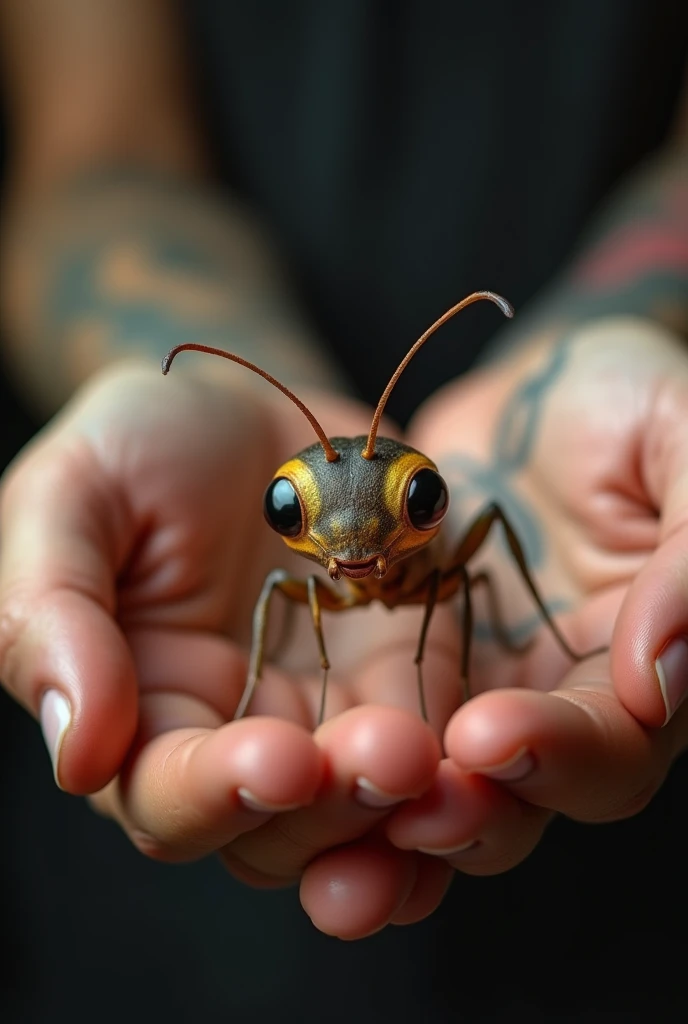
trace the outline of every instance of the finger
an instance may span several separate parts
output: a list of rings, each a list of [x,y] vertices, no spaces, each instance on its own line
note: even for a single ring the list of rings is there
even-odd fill
[[[418,855],[416,862],[416,878],[413,888],[405,901],[389,918],[389,924],[404,925],[416,923],[430,916],[440,905],[452,881],[453,873],[450,865],[440,858]]]
[[[138,848],[153,858],[168,861],[193,860],[220,849],[246,830],[255,829],[278,813],[310,804],[322,783],[326,760],[308,732],[295,724],[267,718],[252,718],[214,728],[209,708],[182,694],[165,698],[167,716],[198,723],[190,728],[177,728],[148,740],[132,757],[120,779],[94,800],[98,810],[117,819]],[[143,720],[149,716],[144,705]]]
[[[649,726],[656,727],[667,725],[688,695],[688,524],[663,542],[634,580],[621,607],[615,628],[611,651],[613,677],[619,698],[634,716]],[[671,729],[677,754],[688,742],[688,730],[683,725]]]
[[[102,477],[94,460],[87,451],[59,450],[55,446],[48,457],[33,457],[12,473],[3,489],[1,517],[2,551],[0,558],[0,674],[9,692],[41,721],[59,785],[73,793],[89,793],[102,787],[117,772],[135,731],[137,690],[133,665],[121,633],[113,621],[115,577],[124,554],[125,514],[111,486]]]
[[[618,696],[632,713],[648,726],[663,726],[670,720],[688,694],[688,424],[685,413],[688,397],[688,386],[682,365],[679,372],[669,376],[656,395],[648,425],[639,438],[639,476],[647,491],[648,503],[659,512],[657,523],[657,548],[635,578],[623,603],[616,625],[612,647],[612,672]],[[688,743],[688,731],[685,724],[671,730],[677,752]]]
[[[298,876],[313,859],[327,849],[349,843],[371,831],[395,804],[418,796],[430,785],[440,759],[439,743],[430,728],[416,715],[399,709],[364,706],[348,711],[325,723],[313,736],[328,765],[327,779],[316,802],[309,808],[283,816],[268,823],[258,833],[242,835],[228,851],[230,869],[243,864],[269,878]]]
[[[392,844],[401,849],[419,851],[439,859],[466,873],[484,875],[502,872],[518,864],[534,849],[551,817],[549,812],[525,804],[497,784],[483,777],[466,773],[449,759],[441,764],[432,786],[421,798],[395,811],[385,825],[385,834]]]
[[[549,693],[517,690],[495,691],[481,695],[456,714],[448,727],[445,739],[447,754],[463,771],[481,774],[500,783],[524,801],[587,821],[608,821],[632,815],[645,806],[664,779],[670,763],[670,744],[665,733],[645,729],[614,696],[602,659],[596,660],[599,677],[595,680],[593,663],[579,666],[568,676],[565,688]]]
[[[30,620],[17,627],[13,639],[4,648],[3,679],[9,691],[40,720],[57,784],[72,794],[86,794],[99,790],[119,770],[135,734],[137,714],[136,679],[131,657],[123,638],[109,614],[95,603],[77,593],[65,591],[50,594],[36,604]]]
[[[417,863],[415,857],[375,841],[368,841],[329,851],[320,856],[305,870],[300,888],[302,906],[316,927],[326,934],[348,940],[359,939],[375,933],[387,925],[413,892],[417,876]]]

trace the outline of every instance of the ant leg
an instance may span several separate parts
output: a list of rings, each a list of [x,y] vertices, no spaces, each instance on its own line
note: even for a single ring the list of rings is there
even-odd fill
[[[309,576],[307,582],[308,598],[312,621],[319,650],[322,672],[321,697],[317,725],[321,725],[324,719],[328,673],[330,665],[326,650],[321,619],[321,608],[318,593],[319,585],[329,592],[315,576]]]
[[[416,656],[418,688],[421,716],[428,722],[422,674],[422,663],[427,635],[431,617],[438,600],[443,602],[456,594],[459,588],[463,587],[464,597],[462,616],[462,639],[461,670],[462,690],[464,701],[469,698],[468,670],[473,629],[473,614],[470,590],[471,582],[468,572],[464,565],[460,563],[452,565],[448,570],[433,569],[428,575],[403,601],[408,604],[424,604],[425,608]]]
[[[342,611],[352,607],[357,603],[350,593],[336,594],[325,582],[313,575],[307,578],[307,598],[319,651],[321,668],[323,672],[321,690],[321,695],[317,725],[321,725],[324,720],[325,712],[327,682],[330,665],[326,650],[322,624],[322,618],[321,613],[323,608],[330,611]]]
[[[581,654],[573,650],[555,622],[548,610],[528,567],[524,550],[518,537],[504,512],[498,504],[492,502],[477,516],[464,535],[455,553],[454,564],[448,571],[449,576],[458,565],[465,565],[484,543],[493,525],[497,522],[501,522],[511,554],[532,597],[544,621],[562,649],[573,661],[580,661],[607,648],[601,648]]]
[[[467,702],[471,698],[470,690],[469,671],[471,647],[473,638],[474,622],[471,589],[473,582],[464,564],[458,563],[447,570],[442,572],[435,570],[429,578],[429,585],[433,591],[431,612],[439,592],[443,599],[457,592],[456,577],[459,577],[459,585],[463,591],[463,603],[461,619],[462,644],[460,670],[463,702]],[[419,646],[419,654],[425,639],[424,633],[429,619],[428,608],[431,598],[428,593],[426,609],[426,616],[423,623],[424,631],[421,635],[421,646]],[[449,588],[442,585],[449,584]]]
[[[324,708],[326,673],[329,664],[325,650],[320,618],[321,606],[332,611],[344,610],[356,603],[350,595],[338,596],[324,584],[312,576],[306,582],[290,576],[286,571],[280,569],[271,571],[267,576],[255,607],[253,621],[253,632],[248,672],[244,691],[234,716],[234,721],[242,718],[248,709],[261,675],[264,656],[265,640],[270,604],[273,595],[277,589],[291,602],[309,605],[325,674],[321,704],[321,717]]]
[[[461,672],[462,691],[463,703],[467,702],[471,697],[469,674],[470,653],[473,636],[474,621],[471,594],[471,581],[465,565],[461,564],[455,568],[462,578],[464,598],[462,621],[462,639]]]
[[[248,671],[245,687],[233,720],[239,720],[244,716],[252,699],[262,671],[266,631],[270,604],[273,595],[278,588],[289,600],[304,603],[308,600],[306,586],[303,582],[290,577],[286,571],[278,569],[270,572],[266,578],[254,610],[252,639]]]
[[[514,653],[523,653],[530,645],[530,640],[524,645],[517,645],[513,643],[504,626],[491,577],[486,571],[481,571],[472,578],[463,564],[459,563],[442,574],[441,582],[450,582],[456,575],[460,577],[463,594],[461,675],[463,703],[465,703],[471,698],[469,669],[471,648],[474,632],[474,619],[472,601],[472,589],[481,585],[487,587],[490,616],[490,623],[501,646]]]
[[[428,718],[424,692],[422,673],[422,663],[427,635],[431,617],[437,602],[440,578],[440,570],[433,570],[425,581],[426,593],[424,614],[415,661],[417,668],[417,682],[421,717],[428,723]]]
[[[510,635],[504,620],[493,579],[487,571],[483,570],[470,577],[470,586],[473,591],[479,586],[483,586],[487,592],[489,625],[498,644],[509,653],[520,654],[526,653],[531,647],[533,642],[532,637],[520,644],[515,642]]]

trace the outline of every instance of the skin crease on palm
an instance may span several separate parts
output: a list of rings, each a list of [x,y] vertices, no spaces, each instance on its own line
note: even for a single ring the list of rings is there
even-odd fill
[[[542,627],[524,655],[507,655],[490,643],[475,644],[470,674],[475,699],[459,710],[459,633],[451,607],[439,608],[431,629],[424,671],[432,729],[419,718],[413,660],[421,611],[369,609],[324,617],[332,674],[326,723],[311,735],[319,694],[316,640],[301,620],[281,667],[267,666],[248,719],[229,722],[244,683],[250,615],[262,578],[277,565],[305,577],[311,566],[291,557],[260,516],[263,489],[277,465],[313,440],[307,422],[282,398],[244,384],[238,373],[211,384],[200,363],[165,380],[146,367],[117,368],[102,375],[22,457],[3,490],[3,526],[15,536],[1,568],[5,606],[16,623],[31,605],[30,628],[16,630],[4,667],[9,689],[36,714],[43,692],[53,684],[72,698],[75,718],[60,750],[59,783],[71,793],[94,793],[93,806],[121,823],[141,851],[166,860],[188,860],[217,850],[235,876],[256,886],[300,883],[302,904],[319,929],[344,938],[358,938],[392,923],[410,923],[429,915],[441,899],[455,869],[483,875],[507,869],[534,849],[554,811],[594,822],[636,813],[652,796],[684,742],[686,719],[682,711],[662,730],[666,713],[652,663],[667,641],[688,630],[688,604],[679,568],[685,562],[686,442],[682,413],[688,401],[688,362],[671,337],[644,323],[630,321],[592,324],[570,339],[567,363],[544,400],[532,457],[513,485],[537,514],[548,554],[537,581],[546,595],[562,596],[569,609],[556,616],[568,639],[580,651],[611,643],[611,653],[571,666]],[[453,440],[475,461],[486,460],[496,422],[515,385],[548,355],[545,340],[446,389],[422,408],[405,439],[444,466],[454,457]],[[345,400],[302,394],[330,434],[365,433],[370,413]],[[491,543],[486,551],[509,623],[533,611],[510,561]],[[47,552],[34,544],[46,506],[60,513],[50,529],[62,542]],[[455,501],[445,533],[457,536],[471,511]],[[39,568],[43,584],[38,593],[25,581]],[[68,497],[79,481],[79,505]]]

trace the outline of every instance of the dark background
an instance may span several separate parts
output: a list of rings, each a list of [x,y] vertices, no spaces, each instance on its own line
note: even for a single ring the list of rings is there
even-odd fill
[[[499,289],[520,307],[560,266],[588,216],[614,181],[662,140],[673,115],[688,50],[688,6],[683,2],[436,3],[199,3],[190,6],[190,40],[196,51],[199,87],[223,178],[261,210],[288,255],[294,279],[322,331],[372,401],[409,344],[444,309],[475,287]],[[688,1006],[683,973],[688,962],[685,816],[688,762],[681,761],[650,808],[631,821],[593,828],[559,820],[527,863],[503,876],[478,880],[459,876],[442,908],[426,923],[349,944],[317,934],[299,908],[296,892],[254,892],[233,882],[214,861],[184,868],[155,865],[134,852],[116,828],[55,788],[37,726],[5,697],[0,697],[0,1021],[8,1023],[271,1020],[366,1022],[685,1021]],[[401,382],[392,411],[402,418],[441,382],[468,367],[494,329],[494,310],[481,310],[452,327]],[[4,464],[36,428],[0,370],[0,461]]]
[[[258,0],[254,3],[197,0],[185,3],[201,101],[221,178],[259,210],[281,247],[291,275],[326,342],[346,365],[364,397],[374,404],[410,344],[448,308],[475,289],[490,289],[505,295],[519,312],[570,256],[582,229],[612,186],[665,138],[687,70],[688,4],[683,0],[317,0]],[[500,325],[500,313],[484,302],[465,311],[426,347],[396,387],[387,411],[404,421],[423,398],[471,364]]]

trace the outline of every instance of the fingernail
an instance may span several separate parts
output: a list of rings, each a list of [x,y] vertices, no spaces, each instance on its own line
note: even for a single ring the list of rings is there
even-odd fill
[[[478,773],[498,781],[519,781],[525,778],[535,768],[535,759],[526,747],[522,747],[507,760],[496,765],[470,769],[474,773]]]
[[[48,690],[43,697],[40,710],[40,722],[45,742],[51,758],[55,780],[60,787],[59,774],[59,756],[64,737],[71,722],[71,708],[69,703],[62,693],[56,690]]]
[[[666,725],[688,694],[688,638],[680,637],[669,642],[664,648],[655,662],[655,668],[666,713],[664,725]]]
[[[419,847],[418,851],[429,855],[446,858],[470,850],[479,845],[479,840],[472,840],[450,848],[440,849],[434,849]]]
[[[402,802],[407,798],[397,796],[387,793],[380,789],[367,779],[363,777],[356,778],[356,787],[354,791],[354,797],[358,803],[366,807],[377,809],[389,807]]]
[[[237,791],[237,795],[246,808],[250,810],[262,813],[277,813],[294,810],[304,805],[297,803],[287,805],[283,804],[278,805],[269,803],[256,797],[250,790],[244,787],[238,787]]]

